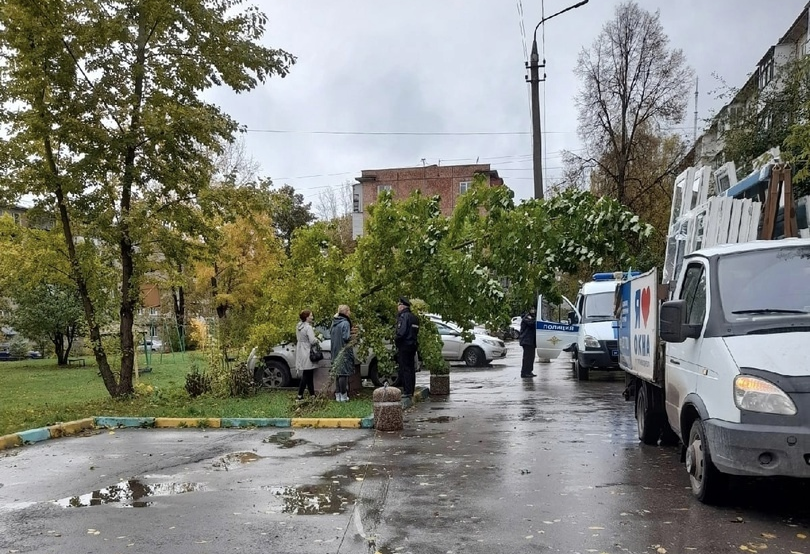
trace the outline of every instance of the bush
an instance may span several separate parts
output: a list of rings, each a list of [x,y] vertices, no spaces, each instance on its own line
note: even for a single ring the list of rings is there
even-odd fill
[[[8,343],[9,353],[11,357],[21,359],[26,358],[29,350],[29,341],[19,335],[15,335]]]
[[[211,378],[204,372],[200,372],[196,364],[192,364],[191,368],[191,372],[186,375],[185,389],[192,398],[195,398],[211,391]]]
[[[257,389],[254,377],[249,370],[246,362],[242,362],[229,369],[229,395],[232,397],[246,397],[254,395]]]

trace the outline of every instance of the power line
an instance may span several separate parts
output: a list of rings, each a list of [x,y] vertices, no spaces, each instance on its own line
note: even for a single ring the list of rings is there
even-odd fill
[[[415,132],[407,131],[336,131],[314,130],[292,130],[270,129],[255,129],[245,128],[246,132],[277,134],[301,134],[324,135],[341,135],[339,136],[354,135],[385,136],[478,136],[501,135],[526,135],[531,133],[523,131],[485,131],[451,132],[419,131]]]

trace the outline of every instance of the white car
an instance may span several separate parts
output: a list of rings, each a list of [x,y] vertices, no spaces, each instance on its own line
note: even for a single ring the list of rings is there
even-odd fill
[[[463,339],[461,328],[452,323],[442,321],[431,315],[431,319],[436,325],[440,336],[443,342],[442,355],[446,361],[464,361],[467,366],[474,367],[489,364],[493,359],[506,357],[506,347],[503,341],[495,337],[473,330],[473,338],[470,342]]]
[[[272,348],[263,358],[263,365],[256,364],[254,370],[254,377],[258,385],[262,387],[289,387],[293,379],[301,378],[295,367],[295,358],[296,342],[280,344]],[[392,383],[391,379],[378,374],[378,363],[376,355],[372,354],[360,364],[360,374],[362,379],[368,379],[377,387],[382,386],[386,381]],[[331,351],[330,329],[322,326],[316,326],[314,330],[317,336],[322,337],[320,344],[326,360],[331,360]],[[417,372],[421,364],[417,361]]]

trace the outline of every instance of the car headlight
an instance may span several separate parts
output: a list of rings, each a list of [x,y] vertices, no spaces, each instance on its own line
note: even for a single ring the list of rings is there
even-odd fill
[[[601,349],[601,346],[599,342],[595,337],[588,335],[584,336],[584,344],[586,349]]]
[[[785,392],[775,385],[766,380],[748,375],[738,375],[734,380],[734,398],[736,406],[740,409],[749,411],[785,415],[795,415],[797,411],[795,404]]]
[[[499,346],[497,342],[493,340],[487,339],[481,339],[482,342],[491,346]]]

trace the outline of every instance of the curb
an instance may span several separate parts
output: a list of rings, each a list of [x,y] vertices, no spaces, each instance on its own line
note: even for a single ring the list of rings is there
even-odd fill
[[[77,434],[85,430],[128,428],[258,428],[262,427],[297,428],[341,428],[374,429],[374,419],[373,414],[365,418],[177,418],[143,417],[94,417],[0,436],[0,450],[32,444],[55,438],[59,438]]]
[[[269,427],[290,428],[341,428],[374,429],[374,414],[364,418],[174,418],[152,417],[93,417],[75,421],[56,424],[51,426],[0,436],[0,450],[41,442],[49,439],[65,437],[77,434],[85,430],[128,428],[253,428]],[[413,399],[414,403],[426,401],[430,396],[429,388],[417,388],[414,392]]]

